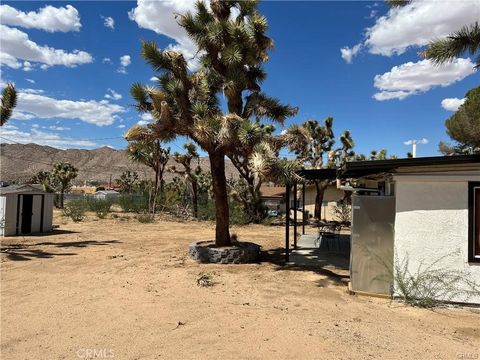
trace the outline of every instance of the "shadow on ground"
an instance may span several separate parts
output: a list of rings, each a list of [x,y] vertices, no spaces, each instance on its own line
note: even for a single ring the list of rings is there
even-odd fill
[[[316,242],[312,245],[300,247],[296,250],[290,248],[290,253],[289,264],[286,263],[285,254],[285,248],[278,248],[262,251],[259,260],[260,263],[270,263],[276,266],[275,271],[297,271],[312,272],[326,277],[317,282],[318,286],[323,287],[330,285],[339,285],[343,286],[347,285],[350,279],[349,274],[350,248],[350,237],[345,235],[340,235],[333,239],[325,236],[322,241]]]
[[[71,252],[52,252],[36,248],[37,247],[44,246],[58,248],[84,248],[92,246],[102,246],[121,243],[119,240],[86,240],[84,241],[47,242],[31,243],[18,243],[5,245],[0,248],[0,253],[5,254],[8,259],[14,261],[28,261],[36,258],[45,259],[60,256],[70,256],[77,255],[77,253]]]

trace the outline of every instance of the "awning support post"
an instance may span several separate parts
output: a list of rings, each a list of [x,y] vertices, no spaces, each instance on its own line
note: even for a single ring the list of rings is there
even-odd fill
[[[293,201],[294,213],[294,249],[297,249],[297,225],[298,221],[297,216],[298,205],[297,186],[297,180],[294,180],[293,189],[293,195],[294,203]]]
[[[290,189],[291,185],[287,181],[286,186],[286,200],[285,198],[286,204],[286,212],[285,233],[285,260],[287,264],[289,261],[289,245],[290,225]]]
[[[305,189],[306,183],[304,180],[302,183],[302,235],[305,235],[305,224],[306,220],[305,215]]]

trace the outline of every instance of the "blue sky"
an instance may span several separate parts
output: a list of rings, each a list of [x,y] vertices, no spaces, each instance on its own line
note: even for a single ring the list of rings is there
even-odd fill
[[[444,2],[426,17],[420,15],[431,3],[416,1],[405,9],[390,10],[383,2],[318,2],[267,1],[260,4],[260,10],[269,19],[269,33],[276,45],[265,68],[268,76],[263,88],[267,93],[301,109],[297,115],[285,124],[300,123],[309,118],[323,119],[333,115],[337,134],[347,128],[352,132],[358,153],[367,153],[371,150],[385,148],[392,154],[404,156],[411,148],[403,143],[407,140],[426,138],[430,141],[418,149],[419,156],[438,155],[437,145],[440,140],[448,140],[443,124],[469,89],[479,84],[479,77],[467,55],[442,69],[425,62],[417,55],[428,39],[447,34],[480,16],[480,3],[468,0],[461,5]],[[153,73],[139,55],[141,39],[156,40],[161,47],[173,46],[188,54],[192,53],[191,44],[174,22],[173,13],[192,7],[190,1],[166,2],[129,1],[77,2],[6,2],[2,6],[1,82],[13,81],[21,93],[17,110],[9,125],[1,130],[2,141],[33,142],[65,148],[72,147],[92,148],[107,145],[117,148],[125,148],[122,133],[142,119],[131,106],[129,88],[135,80],[148,84]],[[180,140],[170,146],[175,150],[182,144]]]

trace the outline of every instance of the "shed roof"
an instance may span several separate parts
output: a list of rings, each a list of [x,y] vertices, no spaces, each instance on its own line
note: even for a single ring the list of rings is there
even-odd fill
[[[21,193],[46,193],[41,185],[33,184],[25,184],[21,185],[12,185],[5,187],[0,188],[0,195],[10,194]]]

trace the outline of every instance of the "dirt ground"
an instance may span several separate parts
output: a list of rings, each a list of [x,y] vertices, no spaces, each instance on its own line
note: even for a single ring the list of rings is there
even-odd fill
[[[99,358],[130,359],[460,359],[480,359],[480,309],[440,309],[433,311],[409,307],[389,300],[349,295],[344,280],[321,270],[295,269],[282,267],[283,228],[256,225],[232,228],[241,240],[255,241],[263,246],[264,253],[259,263],[246,265],[205,265],[194,262],[187,257],[187,245],[194,240],[213,238],[214,224],[193,222],[181,223],[162,220],[152,224],[141,224],[135,220],[116,219],[96,220],[92,217],[79,225],[55,215],[60,228],[51,235],[3,238],[1,246],[1,359],[76,359]],[[212,273],[216,284],[211,287],[197,287],[197,279],[202,272]]]

